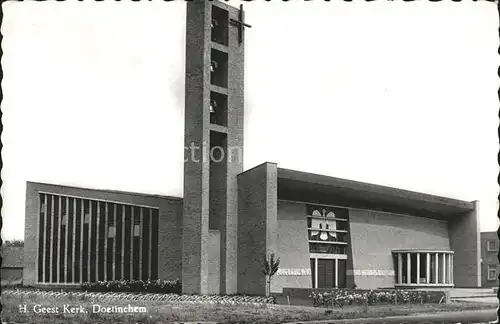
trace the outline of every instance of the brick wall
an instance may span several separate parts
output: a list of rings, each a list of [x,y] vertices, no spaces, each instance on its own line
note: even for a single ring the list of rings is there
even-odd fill
[[[195,161],[190,157],[191,151],[186,149],[186,160],[184,172],[184,204],[183,251],[183,289],[185,293],[209,293],[208,270],[209,229],[218,229],[220,233],[220,291],[231,293],[237,292],[237,204],[238,198],[237,175],[243,171],[243,132],[244,122],[243,118],[244,104],[244,45],[238,42],[238,29],[229,28],[228,35],[227,87],[225,89],[211,84],[211,76],[209,68],[212,50],[211,34],[210,24],[213,5],[227,11],[230,19],[237,19],[239,10],[220,1],[206,1],[196,0],[187,3],[186,54],[185,147],[189,147],[193,144],[203,152],[209,152],[213,135],[224,137],[228,155],[237,147],[240,155],[224,164],[226,168],[218,168],[210,177],[210,167],[208,160],[204,162]],[[211,92],[227,95],[227,125],[222,126],[211,124],[209,111]],[[209,212],[217,215],[217,219],[209,219]]]
[[[306,205],[302,203],[298,203],[278,201],[278,215],[277,254],[280,258],[280,269],[310,269],[310,265],[309,248],[307,230]],[[283,288],[312,288],[312,279],[311,275],[276,275],[273,279],[271,290],[274,293],[281,293]]]
[[[482,287],[493,287],[497,288],[499,286],[498,275],[499,263],[497,254],[498,254],[499,241],[497,232],[481,232],[481,260],[482,258],[481,267],[481,277]],[[493,266],[497,268],[497,277],[493,280],[488,280],[488,265]],[[497,249],[496,251],[488,251],[487,242],[489,241],[495,241]]]
[[[221,279],[220,272],[221,265],[220,242],[221,244],[220,232],[217,230],[209,230],[209,241],[210,239],[208,255],[209,253],[208,264],[208,291],[212,294],[219,294],[221,286],[220,287]]]
[[[25,220],[24,249],[24,259],[23,282],[24,285],[35,285],[37,278],[38,246],[38,225],[39,218],[38,211],[38,207],[40,203],[39,198],[37,184],[31,183],[27,183],[26,193]]]
[[[182,200],[161,199],[157,201],[157,205],[160,209],[159,216],[159,234],[158,238],[159,242],[158,253],[158,278],[166,280],[174,280],[182,278],[182,213],[183,209]]]
[[[449,250],[450,246],[447,223],[444,221],[398,214],[364,210],[352,209],[350,213],[351,245],[352,244],[354,270],[394,270],[393,260],[391,250],[396,249],[426,249]],[[395,275],[356,275],[354,279],[358,289],[369,289],[393,287],[395,282]]]
[[[183,267],[182,271],[183,293],[206,293],[208,288],[207,257],[207,252],[209,221],[209,161],[202,161],[199,152],[194,160],[190,150],[185,150],[184,177],[183,208],[182,249],[183,253],[182,260]],[[198,2],[189,2],[187,6],[186,45],[185,111],[185,130],[184,134],[185,148],[194,145],[202,150],[209,150],[209,135],[206,124],[209,119],[209,111],[203,108],[209,106],[209,98],[206,86],[210,78],[206,65],[210,52],[209,46],[201,45],[209,42],[209,28],[206,23],[208,19],[208,7]]]
[[[276,252],[277,224],[277,166],[273,163],[264,163],[239,175],[238,180],[238,251],[237,255],[238,265],[238,293],[265,295],[266,287],[265,277],[261,272],[263,258],[270,252]]]
[[[478,217],[478,210],[479,206],[477,201],[474,203],[475,209],[471,212],[456,216],[450,219],[448,229],[449,229],[450,247],[455,252],[453,261],[454,281],[455,287],[470,288],[480,287],[481,283],[481,275],[480,260],[481,256],[480,243],[480,235]]]

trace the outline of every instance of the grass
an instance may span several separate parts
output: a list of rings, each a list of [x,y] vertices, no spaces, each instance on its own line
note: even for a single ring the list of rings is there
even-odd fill
[[[449,311],[457,311],[483,309],[494,309],[497,305],[468,302],[455,302],[447,304],[417,304],[395,305],[349,306],[343,309],[335,308],[318,308],[303,306],[268,305],[250,306],[240,305],[236,306],[195,303],[195,304],[176,302],[134,301],[115,300],[109,301],[88,298],[71,296],[62,298],[52,298],[33,293],[28,294],[2,296],[3,311],[1,321],[23,323],[58,323],[62,322],[81,323],[106,323],[110,322],[154,324],[176,321],[211,321],[221,323],[277,323],[312,320],[347,319],[392,316]],[[104,306],[129,306],[146,307],[146,313],[125,314],[121,313],[92,313],[92,304]],[[36,305],[53,308],[58,307],[59,312],[54,314],[34,314],[32,308]],[[64,305],[77,307],[81,306],[89,312],[82,314],[66,314],[62,311]],[[19,305],[27,305],[28,313],[19,312]]]

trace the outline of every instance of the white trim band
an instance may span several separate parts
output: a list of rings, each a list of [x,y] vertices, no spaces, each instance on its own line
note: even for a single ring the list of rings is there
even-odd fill
[[[359,269],[356,269],[352,270],[348,270],[347,273],[348,275],[361,276],[394,276],[395,274],[394,270],[375,270]]]
[[[278,269],[276,275],[281,276],[310,276],[311,274],[311,269]]]

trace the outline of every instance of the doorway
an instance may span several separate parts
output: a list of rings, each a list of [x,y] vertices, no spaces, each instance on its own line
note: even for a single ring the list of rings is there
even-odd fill
[[[310,261],[311,261],[312,285],[313,288],[346,288],[346,259],[331,259],[315,258],[311,258]]]

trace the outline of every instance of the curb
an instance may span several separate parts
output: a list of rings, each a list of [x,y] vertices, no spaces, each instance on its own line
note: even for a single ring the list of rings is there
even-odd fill
[[[493,294],[486,294],[482,295],[466,296],[452,297],[449,299],[454,300],[461,299],[459,300],[466,299],[473,299],[489,297],[497,297],[497,295]]]
[[[424,324],[434,323],[461,324],[461,322],[456,320],[454,321],[443,320],[443,316],[445,318],[449,316],[458,315],[462,315],[463,311],[448,311],[450,312],[442,311],[444,312],[430,313],[417,313],[404,315],[381,317],[373,317],[345,319],[337,319],[313,321],[286,322],[281,324],[357,324],[355,323],[365,324],[381,322],[386,323],[420,323]],[[491,324],[496,323],[495,321],[485,322],[465,322],[468,324]],[[470,310],[469,312],[485,312],[485,310]],[[415,321],[415,319],[419,317],[423,317],[422,321]],[[425,317],[436,317],[431,320]],[[410,318],[413,319],[409,321]]]

